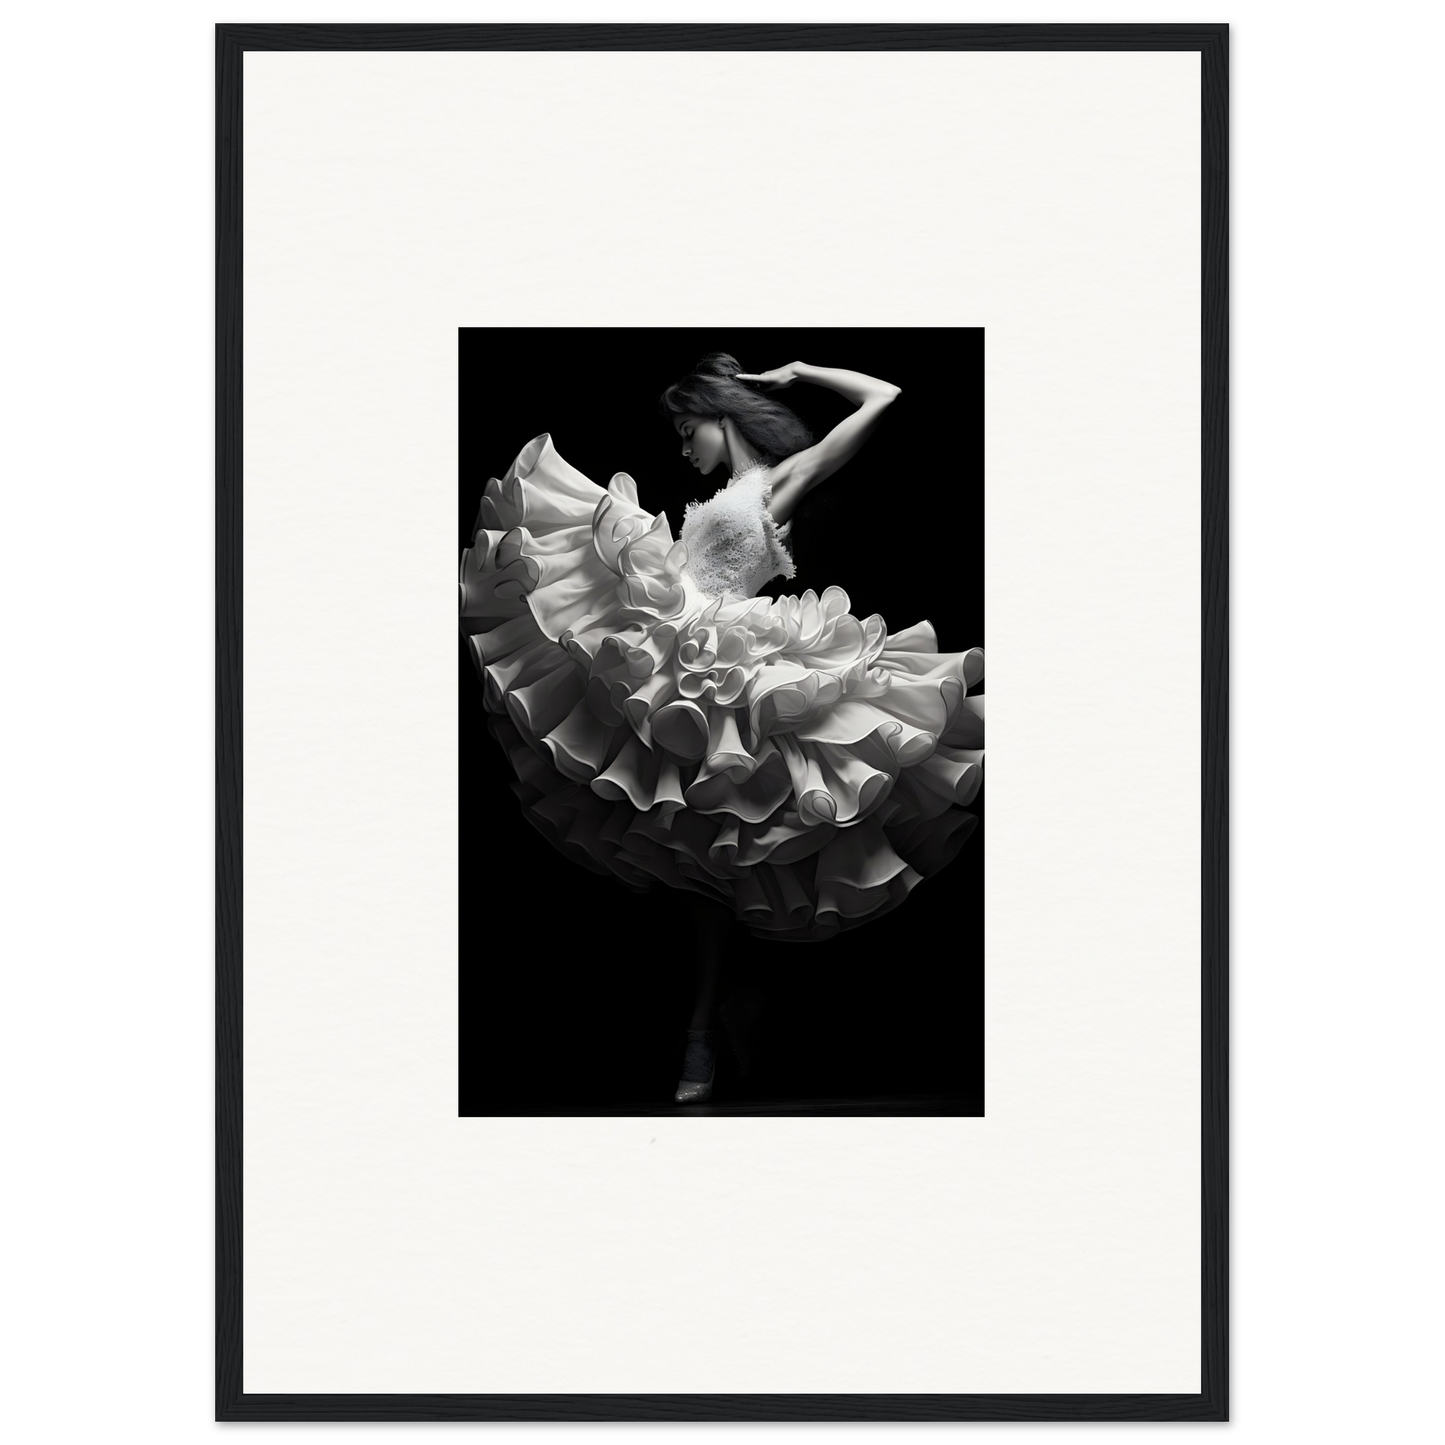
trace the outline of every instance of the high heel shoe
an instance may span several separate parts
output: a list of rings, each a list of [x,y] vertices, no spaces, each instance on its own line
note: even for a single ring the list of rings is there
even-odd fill
[[[674,1103],[689,1104],[705,1102],[711,1097],[716,1068],[716,1036],[713,1030],[694,1030],[689,1028],[681,1076],[674,1095]]]

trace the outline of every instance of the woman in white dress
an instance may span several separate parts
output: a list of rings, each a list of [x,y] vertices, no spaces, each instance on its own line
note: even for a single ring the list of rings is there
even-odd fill
[[[889,635],[881,617],[855,618],[842,588],[771,598],[757,594],[766,583],[795,575],[787,538],[798,501],[853,457],[884,416],[900,389],[859,372],[794,363],[760,374],[743,373],[733,357],[714,352],[660,398],[685,460],[706,475],[725,465],[729,481],[709,498],[688,505],[676,540],[665,516],[644,510],[631,477],[617,472],[604,490],[564,461],[546,433],[533,439],[485,490],[472,545],[461,558],[462,626],[481,676],[493,733],[510,753],[526,815],[566,857],[638,889],[658,881],[713,901],[699,912],[698,985],[676,1101],[701,1102],[711,1093],[715,1056],[712,1014],[723,943],[721,904],[759,938],[823,940],[882,915],[954,855],[974,820],[962,811],[982,782],[983,698],[967,692],[983,678],[982,650],[943,654],[927,621]],[[800,381],[828,387],[854,403],[854,410],[818,441],[774,394]]]

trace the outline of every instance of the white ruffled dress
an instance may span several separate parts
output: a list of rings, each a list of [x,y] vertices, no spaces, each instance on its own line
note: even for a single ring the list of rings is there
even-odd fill
[[[889,635],[880,616],[857,619],[840,587],[771,599],[755,595],[770,578],[794,575],[785,535],[770,516],[768,469],[759,464],[704,502],[688,504],[680,537],[639,505],[633,479],[618,472],[604,490],[562,459],[545,433],[524,446],[503,478],[489,480],[461,571],[461,625],[480,673],[494,734],[508,751],[526,815],[566,857],[639,889],[656,881],[718,898],[758,935],[803,940],[825,938],[880,915],[951,858],[976,820],[964,811],[982,782],[983,698],[966,694],[983,676],[982,650],[941,654],[929,622]]]

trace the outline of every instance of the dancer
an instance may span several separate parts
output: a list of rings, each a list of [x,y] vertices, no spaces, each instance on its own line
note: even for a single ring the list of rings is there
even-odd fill
[[[713,352],[663,394],[659,405],[678,435],[682,458],[706,475],[725,467],[728,482],[705,500],[689,502],[676,540],[665,515],[646,512],[631,477],[617,472],[604,489],[567,464],[546,432],[526,444],[502,478],[489,481],[461,569],[462,625],[483,682],[492,731],[510,755],[526,815],[568,858],[638,888],[659,882],[713,902],[698,914],[698,979],[676,1102],[702,1102],[711,1094],[716,1057],[713,1005],[724,948],[719,921],[735,918],[760,938],[820,941],[879,917],[954,855],[975,820],[963,810],[981,786],[983,732],[982,649],[943,654],[927,621],[890,634],[880,616],[857,619],[842,588],[768,598],[762,586],[795,575],[787,540],[798,501],[852,458],[882,421],[899,388],[861,373],[799,363],[747,374],[730,355]],[[856,407],[818,442],[775,393],[801,381],[830,387]]]

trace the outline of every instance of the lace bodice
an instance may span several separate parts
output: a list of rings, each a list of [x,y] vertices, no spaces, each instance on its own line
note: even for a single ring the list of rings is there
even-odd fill
[[[680,534],[687,553],[687,571],[699,588],[714,597],[751,598],[772,577],[792,578],[796,572],[793,560],[785,544],[790,524],[779,528],[768,509],[771,494],[770,469],[760,461],[736,475],[707,501],[687,503]]]

